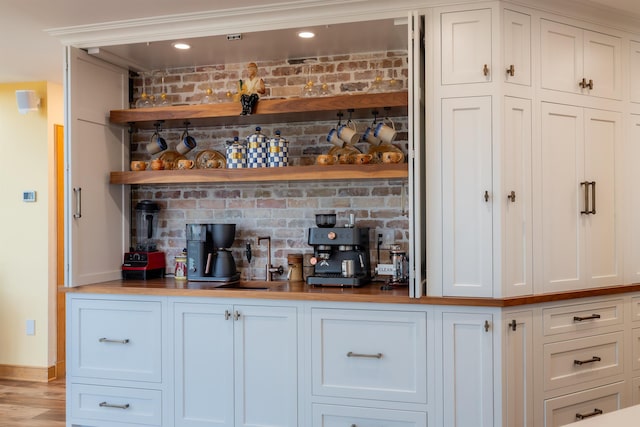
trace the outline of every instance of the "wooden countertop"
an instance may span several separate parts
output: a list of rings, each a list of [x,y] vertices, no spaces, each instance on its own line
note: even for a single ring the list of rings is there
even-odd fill
[[[388,290],[380,289],[383,283],[377,282],[362,287],[343,287],[309,286],[302,282],[276,281],[272,282],[260,281],[240,282],[238,289],[211,282],[191,282],[169,278],[148,280],[120,280],[68,288],[61,288],[61,292],[132,295],[185,296],[282,300],[295,300],[348,302],[448,305],[498,307],[508,307],[597,296],[612,295],[640,291],[640,284],[633,284],[585,290],[507,298],[433,297],[410,298],[406,286]]]

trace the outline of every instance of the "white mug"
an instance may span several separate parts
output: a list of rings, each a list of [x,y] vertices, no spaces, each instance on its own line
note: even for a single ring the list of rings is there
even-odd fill
[[[394,123],[390,119],[386,119],[390,124],[390,126],[383,121],[377,124],[374,132],[374,136],[379,139],[384,143],[389,144],[394,140],[397,135],[397,131],[395,129]]]
[[[326,139],[328,143],[329,142],[341,148],[345,145],[344,141],[338,137],[338,132],[336,128],[332,128],[329,132]]]
[[[365,131],[362,136],[362,140],[376,146],[380,144],[380,139],[375,136],[374,134],[375,130],[375,125],[371,125],[374,126],[374,127],[368,127]]]
[[[360,137],[358,133],[357,134],[357,129],[356,125],[353,121],[349,120],[347,123],[342,125],[338,127],[337,132],[338,137],[348,145],[354,145],[359,141]]]
[[[150,142],[146,144],[146,149],[149,154],[156,154],[167,149],[167,145],[165,140],[166,139],[162,138],[157,132],[152,135]]]

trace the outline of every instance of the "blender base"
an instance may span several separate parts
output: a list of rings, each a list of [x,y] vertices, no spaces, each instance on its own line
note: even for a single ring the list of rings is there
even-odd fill
[[[124,260],[122,267],[122,277],[126,280],[145,280],[163,277],[166,268],[165,253],[158,251],[151,252],[131,252],[125,253]]]

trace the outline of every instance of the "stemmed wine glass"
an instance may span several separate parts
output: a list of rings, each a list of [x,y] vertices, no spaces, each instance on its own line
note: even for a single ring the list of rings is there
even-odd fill
[[[152,107],[153,103],[151,97],[147,94],[146,89],[146,73],[141,71],[140,75],[142,78],[142,92],[140,97],[135,104],[135,108],[145,108]]]
[[[170,104],[166,91],[165,85],[165,81],[166,71],[162,71],[164,72],[160,72],[161,78],[161,91],[160,98],[155,106],[169,106]]]

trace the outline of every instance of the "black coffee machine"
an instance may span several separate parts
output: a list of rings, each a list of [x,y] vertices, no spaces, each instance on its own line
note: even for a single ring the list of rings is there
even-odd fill
[[[360,228],[352,225],[345,227],[326,227],[310,228],[308,243],[314,247],[314,255],[311,259],[311,263],[314,267],[314,274],[307,277],[307,285],[336,286],[359,286],[367,284],[371,281],[369,246],[369,228]]]
[[[232,246],[235,236],[236,224],[187,224],[186,229],[187,251],[187,281],[200,281],[230,283],[238,282],[241,274],[236,270],[236,265],[231,252],[228,248]]]

